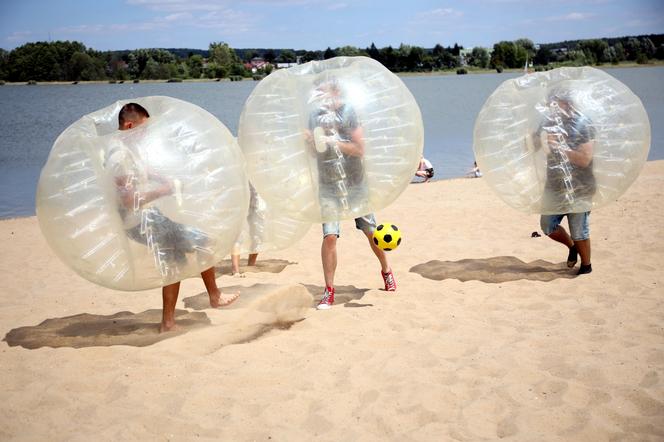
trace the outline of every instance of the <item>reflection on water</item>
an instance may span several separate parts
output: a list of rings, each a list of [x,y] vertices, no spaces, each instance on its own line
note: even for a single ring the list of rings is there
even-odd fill
[[[22,86],[7,85],[0,87],[0,202],[0,218],[34,215],[34,196],[39,173],[57,136],[68,126],[82,116],[122,99],[154,95],[165,95],[191,102],[209,111],[218,118],[236,135],[242,105],[257,83],[252,81],[237,82],[162,83]],[[483,74],[479,75],[418,76],[404,77],[403,80],[415,97],[421,109],[425,128],[425,155],[433,164],[437,179],[463,176],[471,167],[474,160],[472,149],[472,132],[476,116],[487,98],[501,82],[518,76],[514,74]],[[654,122],[664,121],[664,67],[643,68],[607,69],[609,73],[630,87],[635,94],[640,97],[649,115],[652,128],[652,143],[649,160],[664,159],[664,130]]]

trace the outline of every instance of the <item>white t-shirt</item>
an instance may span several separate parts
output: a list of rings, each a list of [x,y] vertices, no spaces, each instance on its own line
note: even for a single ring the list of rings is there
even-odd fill
[[[420,169],[418,170],[424,170],[428,169],[433,168],[432,164],[431,163],[428,159],[424,158],[423,158],[421,163],[420,164]]]
[[[123,220],[123,225],[125,229],[130,229],[139,225],[141,221],[142,209],[146,208],[146,204],[141,204],[141,200],[135,200],[132,207],[126,207],[122,201],[122,191],[129,191],[135,194],[135,198],[140,197],[140,193],[148,190],[149,186],[149,180],[147,170],[142,162],[132,150],[123,143],[118,141],[117,143],[113,143],[107,152],[104,167],[111,176],[118,195],[118,201],[119,211]],[[121,183],[126,183],[123,189]]]

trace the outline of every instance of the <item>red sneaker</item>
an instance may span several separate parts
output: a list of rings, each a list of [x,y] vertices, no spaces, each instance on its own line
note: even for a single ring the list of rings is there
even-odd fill
[[[322,298],[317,307],[318,310],[325,310],[330,309],[334,301],[335,289],[332,287],[326,287]]]
[[[393,274],[392,270],[390,269],[387,273],[383,273],[381,269],[381,275],[384,281],[386,291],[396,291],[397,288],[396,281]]]

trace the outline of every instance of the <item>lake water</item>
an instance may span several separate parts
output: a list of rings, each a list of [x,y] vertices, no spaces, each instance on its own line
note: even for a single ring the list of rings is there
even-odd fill
[[[120,99],[157,95],[165,95],[191,102],[209,111],[218,118],[236,135],[239,118],[243,104],[257,83],[253,81],[237,82],[88,84],[72,85],[0,86],[0,218],[34,215],[35,190],[40,171],[57,136],[81,116],[107,106]],[[514,74],[481,74],[483,75],[415,76],[402,78],[415,97],[421,109],[425,128],[425,155],[433,164],[438,179],[464,176],[473,164],[472,133],[475,119],[484,102],[500,83],[518,75]],[[649,115],[652,131],[652,142],[649,160],[664,159],[664,130],[661,123],[664,119],[664,67],[610,69],[606,71],[631,88],[642,101]]]

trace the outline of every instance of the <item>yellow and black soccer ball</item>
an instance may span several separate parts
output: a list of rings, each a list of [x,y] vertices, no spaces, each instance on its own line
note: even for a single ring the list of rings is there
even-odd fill
[[[373,243],[382,250],[389,251],[396,249],[401,244],[401,232],[396,225],[389,223],[381,223],[376,228],[373,234]]]

